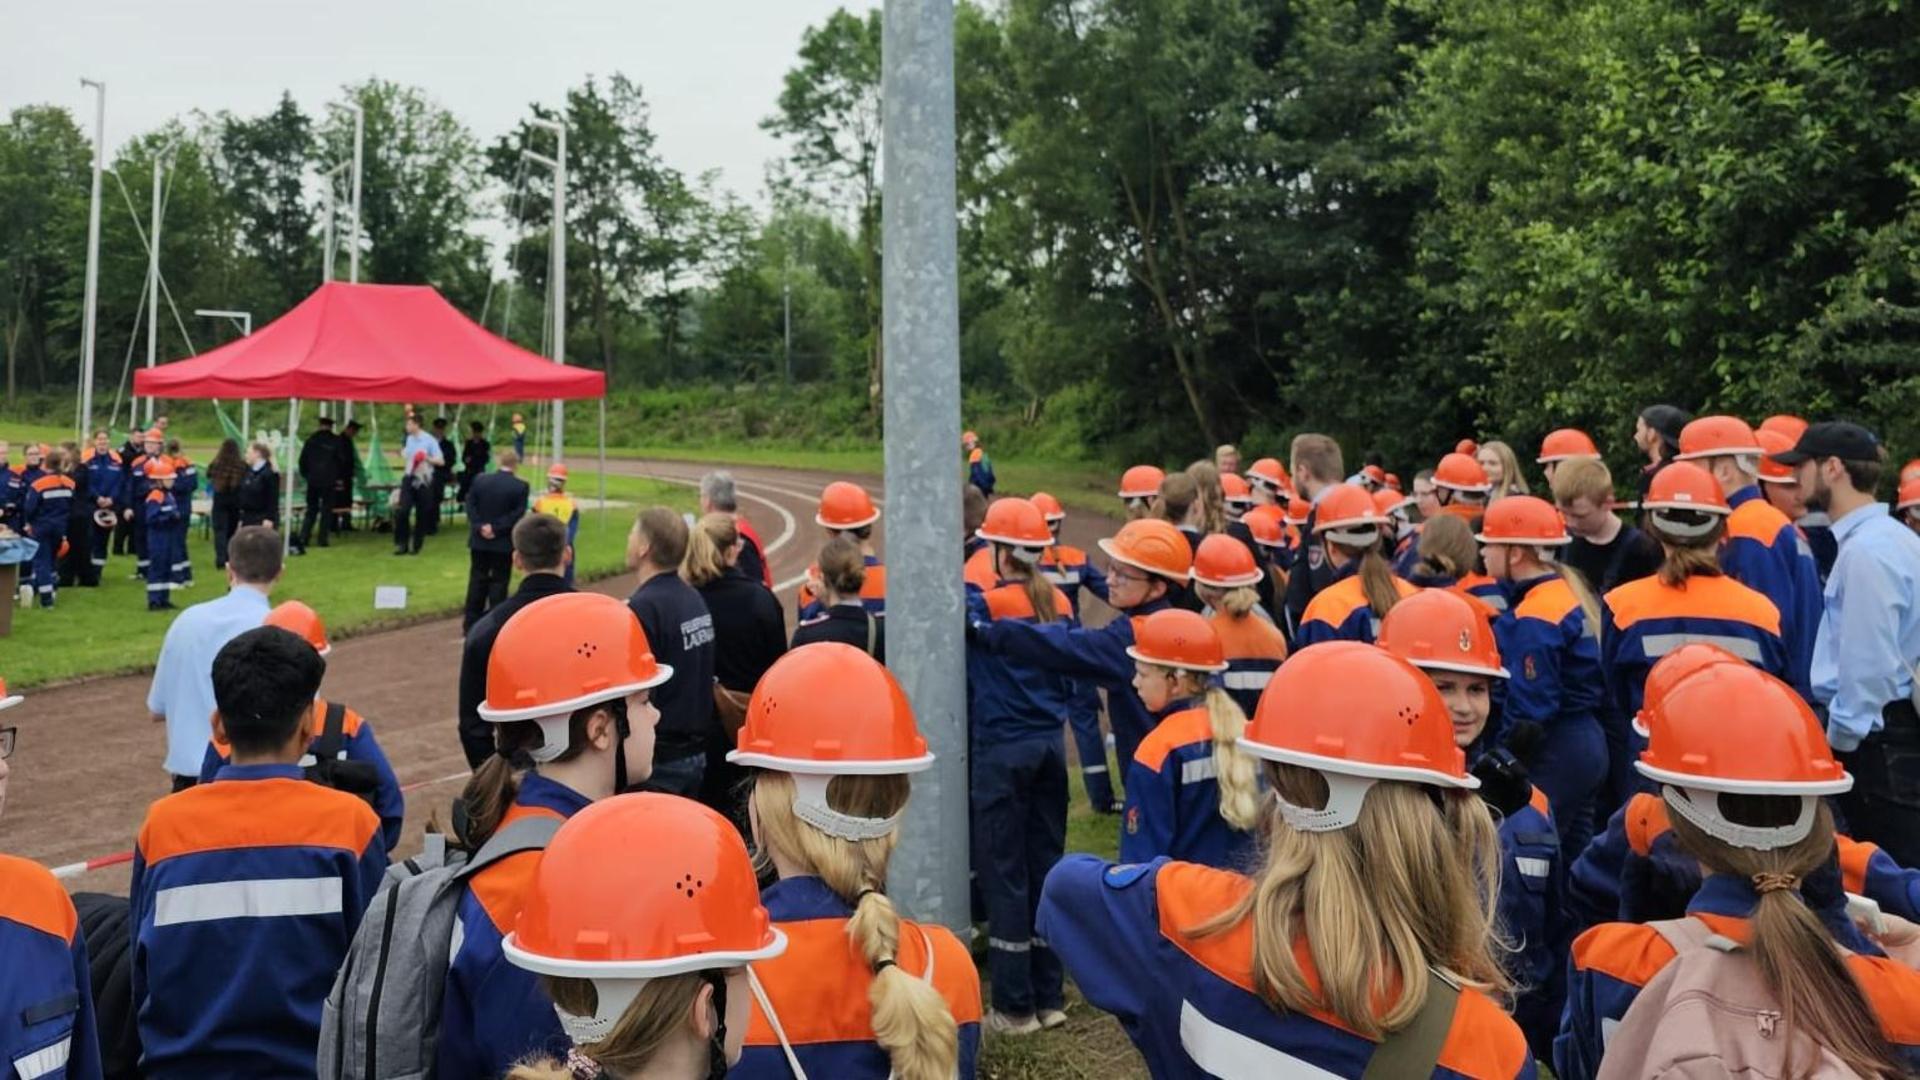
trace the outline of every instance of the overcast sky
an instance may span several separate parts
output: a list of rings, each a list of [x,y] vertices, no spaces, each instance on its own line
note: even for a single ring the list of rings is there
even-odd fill
[[[765,164],[780,148],[757,124],[772,112],[782,77],[796,56],[802,32],[838,8],[871,9],[874,0],[345,0],[297,3],[280,0],[0,0],[0,111],[31,103],[66,104],[90,133],[93,97],[77,80],[83,75],[108,82],[106,140],[110,150],[140,132],[195,109],[251,115],[266,111],[289,89],[308,113],[317,115],[343,84],[374,76],[420,86],[464,121],[484,146],[526,114],[529,101],[559,105],[565,90],[588,76],[623,72],[644,86],[664,159],[690,176],[717,167],[725,186],[759,205]]]

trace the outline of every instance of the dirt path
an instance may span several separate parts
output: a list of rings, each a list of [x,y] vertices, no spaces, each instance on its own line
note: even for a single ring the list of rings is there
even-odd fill
[[[163,731],[146,719],[147,675],[91,680],[34,694],[21,714],[31,733],[18,750],[3,823],[6,850],[54,867],[126,852],[131,846],[147,805],[167,791]],[[408,794],[403,853],[416,850],[424,824],[436,812],[444,822],[446,807],[466,776],[466,764],[455,733],[454,709],[461,638],[457,616],[339,641],[329,659],[325,696],[350,704],[370,719]],[[791,618],[792,597],[821,540],[812,516],[819,489],[833,479],[859,479],[878,487],[878,479],[759,467],[732,467],[744,511],[767,546],[777,590]],[[610,460],[609,472],[694,484],[707,465]],[[122,863],[78,873],[67,880],[72,889],[125,893],[129,868]],[[1066,541],[1090,549],[1096,537],[1109,534],[1118,523],[1081,513],[1068,520]],[[631,574],[595,582],[593,589],[624,597],[634,588]]]

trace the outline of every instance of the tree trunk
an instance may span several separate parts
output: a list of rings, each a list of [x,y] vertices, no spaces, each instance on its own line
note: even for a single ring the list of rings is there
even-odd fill
[[[1135,279],[1148,290],[1168,332],[1170,352],[1197,425],[1208,445],[1219,445],[1219,439],[1199,388],[1195,361],[1179,341],[1188,331],[1170,300],[1162,275],[1157,254],[1156,226],[1153,214],[1142,210],[1132,183],[1122,174],[1120,179],[1141,244],[1141,265],[1131,271]]]

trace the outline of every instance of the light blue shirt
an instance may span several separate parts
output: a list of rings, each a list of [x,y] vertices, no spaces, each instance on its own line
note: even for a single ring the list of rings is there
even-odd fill
[[[1828,705],[1828,738],[1835,750],[1850,751],[1883,726],[1882,707],[1912,694],[1914,661],[1920,658],[1920,537],[1890,516],[1886,504],[1872,503],[1846,515],[1832,525],[1839,552],[1824,590],[1825,605],[1812,656],[1811,679],[1815,697]]]
[[[150,712],[164,716],[167,734],[166,771],[176,776],[198,777],[211,735],[211,715],[216,709],[210,668],[220,649],[240,634],[263,624],[271,605],[265,594],[249,586],[236,585],[223,597],[192,606],[180,613],[169,627],[160,652],[147,702]]]
[[[403,469],[410,469],[416,452],[423,452],[431,463],[444,464],[441,445],[433,435],[425,431],[420,431],[406,437],[401,451]]]

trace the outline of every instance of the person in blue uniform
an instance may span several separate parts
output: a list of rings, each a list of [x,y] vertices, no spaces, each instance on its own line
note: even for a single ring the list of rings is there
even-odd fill
[[[1488,571],[1508,592],[1511,606],[1495,620],[1494,629],[1511,672],[1503,704],[1503,725],[1510,729],[1529,724],[1540,730],[1539,747],[1528,765],[1532,781],[1549,796],[1564,851],[1582,850],[1593,831],[1593,802],[1608,773],[1608,748],[1598,715],[1604,692],[1598,636],[1600,609],[1585,580],[1557,559],[1570,539],[1559,511],[1551,503],[1530,495],[1511,495],[1488,506],[1478,537]]]
[[[1033,919],[1044,877],[1065,851],[1067,783],[1062,722],[1074,686],[1065,675],[1035,658],[976,646],[967,652],[970,730],[973,867],[986,908],[992,1008],[983,1021],[989,1033],[1023,1035],[1064,1022],[1064,988],[1060,966],[1043,939],[1033,933]],[[1025,499],[1009,497],[992,504],[977,535],[990,543],[998,583],[991,589],[967,588],[969,624],[990,630],[1005,625],[1072,628],[1071,606],[1064,594],[1047,581],[1038,566],[1042,551],[1054,541],[1040,510]]]
[[[1288,654],[1284,634],[1274,623],[1268,609],[1260,607],[1257,588],[1268,576],[1247,546],[1230,536],[1218,534],[1205,538],[1196,550],[1191,579],[1194,592],[1205,607],[1202,612],[1221,645],[1226,668],[1219,676],[1222,686],[1244,713],[1251,714],[1273,673]]]
[[[1760,461],[1766,452],[1753,430],[1743,421],[1731,416],[1707,416],[1690,421],[1682,431],[1678,461],[1690,461],[1707,470],[1719,485],[1730,509],[1718,557],[1724,574],[1769,598],[1780,614],[1782,640],[1787,650],[1788,672],[1784,677],[1812,702],[1810,669],[1815,637],[1824,608],[1821,577],[1810,547],[1794,522],[1762,496],[1759,484]]]
[[[480,718],[494,725],[497,753],[477,769],[460,797],[466,821],[459,840],[474,852],[501,829],[528,818],[569,819],[590,805],[648,780],[654,763],[654,729],[659,717],[650,692],[673,676],[673,669],[657,662],[640,623],[620,600],[597,593],[561,593],[539,599],[516,612],[501,630],[488,659],[487,698],[479,707]],[[523,851],[500,859],[468,877],[457,906],[456,947],[451,956],[441,1006],[441,1026],[436,1049],[437,1076],[497,1077],[534,1052],[565,1053],[565,1036],[535,974],[511,963],[501,945],[519,918],[542,853]]]
[[[1407,660],[1427,675],[1445,702],[1453,724],[1454,742],[1466,753],[1470,769],[1481,782],[1479,795],[1496,817],[1501,853],[1498,913],[1502,938],[1512,949],[1507,965],[1517,988],[1512,1010],[1537,1058],[1549,1058],[1564,999],[1565,950],[1575,928],[1565,915],[1567,869],[1547,794],[1530,782],[1526,769],[1507,748],[1486,737],[1495,684],[1509,679],[1494,629],[1483,612],[1469,600],[1454,593],[1428,589],[1395,607],[1383,624],[1379,646]],[[1489,522],[1505,503],[1521,497],[1510,497],[1489,510]]]
[[[19,509],[25,493],[25,483],[20,479],[21,467],[13,464],[9,459],[11,448],[5,440],[0,440],[0,524],[18,532],[19,526]]]
[[[826,531],[828,541],[843,536],[860,545],[866,568],[859,594],[861,604],[876,617],[883,617],[885,610],[885,567],[875,553],[872,542],[873,530],[882,513],[864,488],[846,481],[835,481],[823,489],[816,515],[816,522]],[[804,584],[796,595],[797,621],[804,624],[817,621],[826,614],[826,605]]]
[[[86,512],[94,518],[95,527],[90,534],[87,569],[80,579],[82,587],[97,587],[108,563],[111,535],[125,505],[126,463],[113,448],[106,429],[94,432],[92,447],[84,455],[83,463],[87,474],[90,504]]]
[[[1106,738],[1101,725],[1101,703],[1097,687],[1088,680],[1075,680],[1066,720],[1073,740],[1087,799],[1094,812],[1103,814],[1116,813],[1119,807],[1110,770]],[[1044,551],[1040,564],[1044,577],[1067,597],[1074,619],[1081,619],[1081,592],[1083,588],[1105,603],[1109,591],[1105,575],[1083,549],[1063,542],[1062,532],[1066,516],[1065,508],[1048,492],[1035,492],[1030,500],[1040,509],[1056,541]]]
[[[990,500],[994,493],[996,480],[991,460],[981,446],[978,435],[970,430],[963,434],[963,447],[968,456],[969,482]]]
[[[728,760],[755,769],[748,804],[754,846],[771,862],[778,877],[761,895],[775,926],[788,937],[786,953],[753,966],[754,1005],[741,1059],[729,1075],[737,1080],[782,1080],[799,1075],[866,1080],[973,1077],[979,1048],[981,1005],[979,976],[966,947],[947,928],[903,920],[886,894],[887,871],[910,792],[910,777],[934,763],[901,688],[880,663],[849,645],[825,644],[787,654],[764,673]]]
[[[75,908],[65,889],[49,871],[33,860],[0,853],[0,957],[5,957],[5,977],[0,979],[0,1068],[6,1077],[63,1077],[72,1080],[100,1080],[103,1075],[86,945]],[[0,812],[4,811],[18,729],[0,722]],[[23,697],[10,694],[0,679],[0,714],[20,704]]]
[[[151,561],[147,551],[147,529],[145,509],[149,501],[147,497],[153,486],[147,471],[164,457],[164,435],[157,427],[140,434],[140,452],[128,459],[126,484],[124,493],[125,505],[124,519],[132,524],[132,544],[135,557],[134,578],[148,580],[148,570]]]
[[[170,578],[176,590],[191,587],[194,582],[189,542],[192,513],[192,498],[199,485],[199,473],[197,468],[181,451],[178,439],[168,441],[167,450],[174,472],[172,488],[180,514],[172,526],[174,535],[170,540],[174,559],[170,569]]]
[[[47,467],[28,483],[22,514],[25,533],[37,542],[32,568],[32,579],[39,606],[49,608],[54,607],[57,594],[59,557],[61,544],[66,539],[76,486],[68,471],[64,450],[55,449],[46,456]]]
[[[300,765],[305,769],[315,769],[314,752],[323,735],[330,708],[341,709],[341,743],[336,752],[337,762],[354,763],[351,769],[341,769],[331,785],[361,796],[380,816],[383,842],[390,852],[399,844],[404,816],[404,795],[391,765],[375,736],[373,727],[357,710],[316,697],[312,714],[312,736]],[[323,659],[332,654],[323,619],[306,603],[292,599],[279,604],[268,614],[263,624],[288,630],[309,643]],[[200,783],[210,782],[231,760],[232,746],[216,738],[209,741],[201,769]]]
[[[1154,1076],[1363,1076],[1376,1056],[1375,1075],[1501,1080],[1537,1075],[1524,1035],[1495,998],[1510,985],[1496,952],[1492,890],[1483,887],[1474,868],[1497,860],[1496,828],[1457,747],[1445,702],[1423,673],[1381,649],[1354,642],[1330,642],[1299,650],[1281,667],[1241,740],[1242,749],[1263,760],[1274,798],[1267,802],[1265,863],[1248,875],[1169,860],[1115,866],[1088,855],[1069,856],[1050,876],[1042,899],[1040,927],[1092,1004],[1117,1016]],[[1431,1049],[1405,1035],[1419,1018],[1447,1032]]]
[[[1603,1061],[1620,1075],[1667,1075],[1664,1061],[1651,1059],[1647,1035],[1674,999],[1664,992],[1641,999],[1669,964],[1700,962],[1673,944],[1691,921],[1737,946],[1722,963],[1745,963],[1749,978],[1783,1009],[1760,1029],[1800,1056],[1819,1050],[1850,1076],[1909,1076],[1920,1064],[1920,971],[1882,955],[1848,926],[1836,930],[1815,911],[1814,880],[1831,861],[1835,845],[1833,820],[1823,797],[1847,790],[1853,781],[1831,754],[1818,719],[1787,683],[1744,665],[1715,663],[1679,681],[1644,717],[1649,743],[1636,764],[1642,775],[1658,785],[1680,847],[1705,869],[1705,878],[1678,924],[1607,923],[1583,933],[1573,945],[1567,1009],[1553,1053],[1556,1075],[1576,1080],[1598,1076]],[[1693,1013],[1696,1022],[1753,1023],[1724,1008]],[[1642,1033],[1608,1039],[1622,1025]]]
[[[133,932],[132,991],[142,1049],[141,1072],[155,1078],[231,1075],[313,1075],[324,999],[388,863],[375,812],[353,796],[306,782],[297,763],[308,747],[307,726],[325,663],[306,642],[278,627],[256,627],[229,641],[213,660],[214,733],[234,748],[233,761],[209,782],[154,802],[139,833],[129,890]]]
[[[1128,522],[1114,537],[1101,540],[1099,546],[1109,556],[1108,601],[1122,616],[1097,629],[1082,628],[1067,622],[1031,623],[1021,620],[971,621],[968,630],[970,643],[987,652],[1016,660],[1077,680],[1083,680],[1107,690],[1108,717],[1119,761],[1130,762],[1153,721],[1131,686],[1135,666],[1125,651],[1134,641],[1134,621],[1173,605],[1170,597],[1186,583],[1191,567],[1191,548],[1178,529],[1163,520],[1144,518]]]
[[[1314,509],[1313,543],[1321,546],[1331,571],[1327,584],[1314,594],[1301,617],[1295,637],[1296,648],[1303,649],[1320,642],[1337,640],[1373,642],[1380,622],[1395,603],[1416,591],[1414,586],[1394,575],[1382,551],[1383,530],[1389,527],[1370,494],[1355,484],[1337,484],[1325,491]]]
[[[139,519],[142,523],[140,556],[147,585],[148,611],[172,609],[171,595],[176,586],[173,577],[173,563],[185,559],[184,551],[176,552],[174,546],[177,533],[174,527],[182,518],[182,511],[172,491],[173,467],[170,460],[160,457],[145,460],[139,464],[137,487],[145,488]]]
[[[1252,858],[1260,812],[1256,763],[1236,745],[1247,720],[1235,697],[1213,680],[1229,667],[1219,636],[1204,616],[1173,608],[1142,619],[1128,654],[1135,662],[1134,690],[1159,722],[1142,742],[1128,770],[1119,849],[1121,861],[1140,864],[1161,856],[1228,869],[1245,869]],[[1223,536],[1219,539],[1237,547],[1237,542]]]

